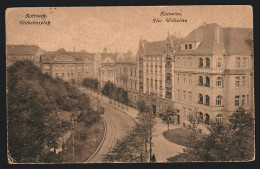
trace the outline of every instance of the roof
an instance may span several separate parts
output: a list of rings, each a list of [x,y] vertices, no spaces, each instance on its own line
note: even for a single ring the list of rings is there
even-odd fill
[[[7,45],[6,48],[6,54],[9,55],[34,55],[38,52],[40,48],[36,45]]]
[[[74,62],[85,62],[85,61],[89,62],[93,62],[94,60],[95,53],[81,52],[68,52],[63,49],[60,49],[54,52],[46,52],[46,54],[41,55],[41,62],[44,63],[49,63],[53,62],[54,58],[59,57],[74,57],[72,58],[76,61]]]
[[[154,55],[161,54],[163,55],[167,49],[167,44],[170,43],[173,49],[174,48],[175,48],[178,41],[178,39],[174,36],[168,36],[166,39],[166,40],[159,41],[149,42],[145,40],[141,40],[140,42],[143,46],[144,47],[145,55]]]
[[[198,42],[199,46],[195,49],[189,50],[180,50],[179,46],[176,51],[176,55],[195,55],[202,54],[200,55],[221,54],[251,54],[253,51],[253,30],[250,28],[236,28],[232,27],[224,28],[215,23],[210,24],[205,24],[201,26],[194,30],[190,33],[184,38],[180,40],[180,44],[195,42]]]

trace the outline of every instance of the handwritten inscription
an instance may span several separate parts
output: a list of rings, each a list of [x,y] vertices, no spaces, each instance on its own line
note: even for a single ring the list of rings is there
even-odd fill
[[[160,13],[160,17],[154,18],[153,18],[152,22],[155,23],[170,22],[186,22],[189,21],[185,18],[180,17],[182,16],[182,13],[180,12],[171,12],[161,11]],[[167,18],[164,17],[166,16]]]
[[[49,20],[45,20],[47,19],[47,15],[45,14],[25,14],[24,18],[27,20],[21,20],[18,22],[22,25],[45,25],[49,26],[50,25],[50,21]]]

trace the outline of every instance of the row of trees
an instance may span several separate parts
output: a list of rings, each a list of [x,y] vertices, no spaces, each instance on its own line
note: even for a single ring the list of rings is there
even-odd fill
[[[57,140],[71,128],[71,122],[62,121],[58,114],[59,111],[69,111],[76,112],[81,111],[88,112],[92,112],[90,105],[90,101],[87,95],[81,93],[80,91],[73,87],[68,83],[58,78],[54,79],[47,74],[43,74],[39,68],[29,61],[18,61],[7,69],[7,87],[8,91],[7,95],[8,137],[8,149],[9,157],[15,162],[43,162],[44,157],[43,157],[42,151],[45,146],[52,147],[57,146]],[[91,121],[91,118],[87,119]],[[92,119],[95,120],[94,116]]]
[[[138,118],[137,116],[138,121],[133,129],[128,132],[126,136],[116,142],[115,146],[114,146],[110,149],[108,153],[103,156],[103,161],[106,162],[129,162],[133,163],[142,162],[146,162],[147,160],[147,155],[150,154],[150,158],[151,160],[152,148],[152,131],[155,124],[155,120],[153,115],[152,114],[151,110],[152,110],[150,106],[147,106],[143,101],[143,103],[139,108],[139,112]],[[148,146],[150,146],[150,152],[148,152]]]
[[[113,83],[109,81],[107,81],[102,90],[102,94],[110,98],[111,99],[115,100],[124,104],[128,104],[128,92],[123,89],[124,88],[118,87]]]
[[[82,85],[84,87],[91,88],[93,90],[97,91],[98,89],[98,80],[96,79],[89,78],[85,78],[84,80],[83,78]]]
[[[197,129],[197,125],[196,118],[190,117],[191,123],[191,130],[190,135],[186,141],[187,141],[190,147],[184,150],[184,152],[174,157],[168,159],[169,162],[174,162],[207,161],[249,161],[254,159],[255,152],[254,125],[254,119],[252,113],[246,113],[243,108],[239,108],[233,115],[230,119],[230,123],[226,124],[211,124],[210,135],[205,135],[201,138],[198,137]]]

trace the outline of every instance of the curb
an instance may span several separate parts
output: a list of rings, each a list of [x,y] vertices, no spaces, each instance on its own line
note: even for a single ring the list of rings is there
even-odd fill
[[[133,117],[129,115],[129,114],[115,106],[108,103],[102,102],[108,105],[110,105],[114,108],[122,112],[127,115],[131,118],[136,122],[137,122],[136,118]]]
[[[103,144],[106,137],[107,130],[107,126],[105,120],[102,118],[104,117],[101,118],[105,127],[105,130],[104,135],[100,144],[96,150],[89,159],[85,162],[83,163],[89,163],[89,162],[98,152]]]

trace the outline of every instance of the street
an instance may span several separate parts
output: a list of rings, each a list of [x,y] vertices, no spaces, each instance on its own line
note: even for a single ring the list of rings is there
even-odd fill
[[[128,115],[124,113],[123,113],[107,103],[108,100],[105,98],[101,99],[106,102],[105,103],[101,101],[101,105],[105,110],[105,114],[102,115],[107,127],[107,131],[106,136],[102,145],[100,149],[88,163],[101,163],[102,161],[102,156],[108,152],[109,148],[110,148],[115,144],[117,139],[119,139],[127,134],[127,131],[133,127],[134,127],[135,123],[135,121]],[[94,101],[94,97],[93,99],[90,101]],[[100,94],[99,97],[100,99]]]

